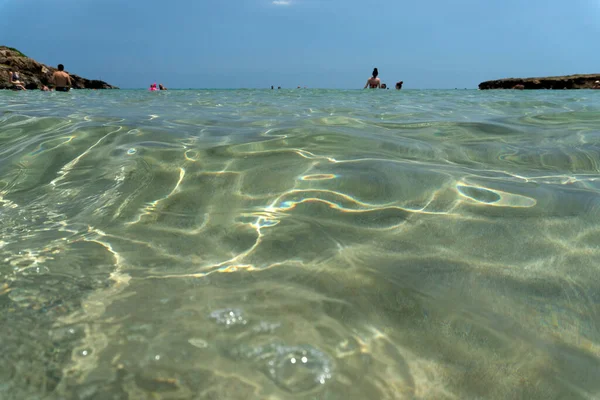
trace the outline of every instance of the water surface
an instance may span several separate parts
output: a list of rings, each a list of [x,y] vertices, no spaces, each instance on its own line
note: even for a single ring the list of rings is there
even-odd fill
[[[600,397],[600,91],[330,91],[324,90],[82,91],[68,93],[0,92],[0,399],[591,399]]]

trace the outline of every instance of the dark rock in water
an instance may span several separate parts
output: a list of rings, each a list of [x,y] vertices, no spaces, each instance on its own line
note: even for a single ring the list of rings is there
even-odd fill
[[[44,85],[49,87],[51,75],[56,71],[56,68],[47,66],[32,59],[27,57],[17,50],[0,45],[0,89],[12,89],[13,85],[10,83],[9,72],[14,71],[18,72],[22,81],[27,89],[41,89]],[[71,74],[72,86],[75,89],[118,89],[118,88],[100,80],[89,80],[73,74]]]
[[[600,74],[588,74],[584,75],[574,75],[550,77],[526,78],[511,78],[488,81],[483,82],[479,84],[479,89],[483,90],[490,89],[594,89],[599,87],[594,83],[600,80]]]

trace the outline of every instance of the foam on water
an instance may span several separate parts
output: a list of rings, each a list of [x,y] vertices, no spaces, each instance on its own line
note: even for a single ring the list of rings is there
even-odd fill
[[[600,220],[599,185],[600,91],[445,91],[209,90],[205,91],[75,91],[70,93],[0,92],[0,398],[93,399],[97,398],[226,399],[590,399],[600,397]]]

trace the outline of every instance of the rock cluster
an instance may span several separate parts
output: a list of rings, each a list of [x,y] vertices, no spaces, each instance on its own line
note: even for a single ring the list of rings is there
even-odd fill
[[[586,75],[575,75],[548,77],[528,78],[512,78],[486,81],[479,84],[479,89],[483,90],[492,89],[595,89],[600,87],[595,82],[600,80],[600,74],[588,74]]]
[[[9,71],[18,71],[21,80],[27,89],[41,89],[44,85],[48,86],[52,75],[56,70],[56,68],[47,66],[32,59],[27,57],[17,50],[0,45],[0,89],[11,89],[12,85],[10,82]],[[89,80],[73,74],[71,76],[73,89],[119,89],[101,80]]]

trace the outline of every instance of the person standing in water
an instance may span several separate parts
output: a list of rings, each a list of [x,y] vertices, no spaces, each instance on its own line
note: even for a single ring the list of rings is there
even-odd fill
[[[364,87],[365,88],[369,87],[370,88],[379,88],[381,87],[381,83],[379,78],[378,77],[378,69],[374,68],[372,75],[372,77],[368,79],[368,80]]]
[[[70,91],[72,83],[70,76],[67,72],[64,71],[64,66],[61,64],[58,65],[58,70],[53,73],[52,77],[52,81],[55,87],[55,91],[67,92]]]

